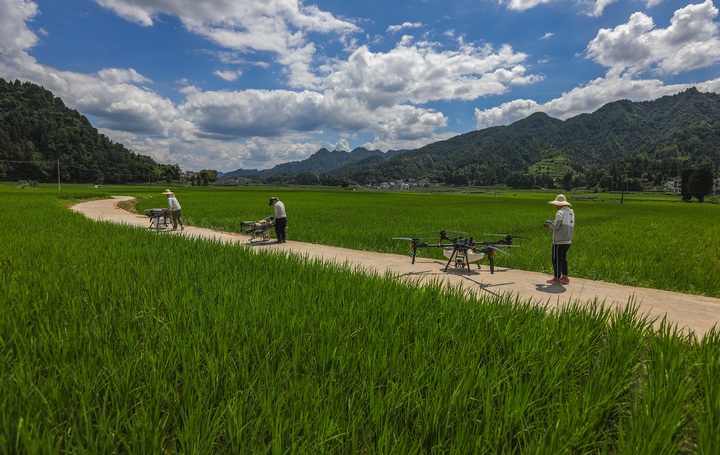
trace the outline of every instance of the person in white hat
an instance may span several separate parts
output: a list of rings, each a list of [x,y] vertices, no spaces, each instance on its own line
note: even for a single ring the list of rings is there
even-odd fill
[[[277,243],[286,243],[286,233],[287,217],[285,208],[284,203],[280,201],[277,197],[271,197],[268,204],[274,207],[274,213],[275,231],[277,239]]]
[[[556,214],[554,220],[546,220],[545,227],[549,229],[553,229],[552,259],[554,274],[553,278],[547,281],[547,283],[565,285],[569,284],[567,253],[572,243],[574,234],[575,222],[574,212],[566,198],[563,194],[559,194],[553,201],[549,201],[548,203],[556,206]]]
[[[168,189],[161,193],[167,196],[168,204],[168,210],[172,217],[173,231],[177,230],[178,223],[183,231],[184,229],[184,225],[181,216],[181,206],[175,196],[174,192]]]

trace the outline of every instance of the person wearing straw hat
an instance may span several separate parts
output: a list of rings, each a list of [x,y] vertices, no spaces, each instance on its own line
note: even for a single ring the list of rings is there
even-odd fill
[[[546,220],[545,228],[553,229],[552,259],[554,274],[553,278],[546,282],[552,284],[566,285],[570,282],[568,272],[567,253],[572,243],[574,233],[575,221],[574,212],[566,198],[563,194],[560,194],[552,201],[547,202],[556,207],[556,214],[554,220]]]
[[[183,231],[184,229],[184,225],[181,216],[181,206],[176,198],[174,193],[170,189],[166,189],[162,194],[167,195],[168,205],[168,211],[170,212],[172,219],[173,231],[177,230],[178,223]]]
[[[274,213],[275,231],[277,239],[276,243],[286,243],[286,235],[287,217],[285,208],[284,203],[280,201],[277,197],[271,197],[268,204],[274,207]]]

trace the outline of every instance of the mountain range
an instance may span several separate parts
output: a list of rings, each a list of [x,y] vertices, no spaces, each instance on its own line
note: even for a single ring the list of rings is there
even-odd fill
[[[403,151],[390,151],[386,153],[379,150],[370,150],[360,147],[349,152],[343,151],[332,151],[322,148],[305,160],[283,163],[266,170],[250,170],[240,169],[225,173],[219,173],[219,178],[223,179],[242,178],[258,178],[262,179],[285,174],[299,174],[304,173],[325,174],[341,168],[348,168],[354,166],[360,166],[392,158],[405,152]]]
[[[238,170],[218,175],[224,179],[247,177],[260,182],[334,185],[371,184],[401,180],[425,180],[450,185],[483,185],[506,184],[518,188],[547,187],[613,188],[621,182],[639,188],[656,187],[688,170],[703,168],[714,172],[720,165],[720,95],[691,88],[680,93],[645,102],[622,100],[606,104],[595,112],[560,120],[539,112],[510,125],[493,127],[462,134],[415,149],[383,151],[357,148],[349,152],[320,149],[306,160],[284,163],[267,170]],[[28,82],[9,82],[0,78],[0,180],[30,179],[40,181],[54,181],[59,177],[68,182],[125,183],[164,180],[169,182],[181,179],[181,170],[178,165],[158,164],[149,157],[137,154],[101,135],[84,116],[65,106],[62,100],[43,88]]]
[[[635,102],[624,100],[608,103],[593,113],[583,114],[564,120],[555,119],[543,113],[536,113],[507,126],[499,126],[470,132],[412,150],[391,151],[386,153],[358,148],[351,152],[320,150],[304,161],[285,163],[264,171],[238,170],[222,175],[222,178],[243,177],[278,180],[278,176],[286,175],[286,180],[299,173],[325,174],[348,179],[363,184],[402,179],[429,179],[445,183],[495,184],[504,182],[511,173],[531,174],[540,162],[561,163],[571,172],[584,175],[591,169],[609,170],[620,165],[625,168],[643,162],[644,169],[632,169],[642,174],[663,172],[663,178],[679,170],[668,168],[697,165],[702,160],[710,160],[715,167],[720,166],[720,94],[702,93],[693,87],[683,92],[651,101]]]

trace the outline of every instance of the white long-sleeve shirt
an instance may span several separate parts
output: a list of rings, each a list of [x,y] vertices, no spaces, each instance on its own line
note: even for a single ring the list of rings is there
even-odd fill
[[[167,201],[168,199],[168,210],[171,212],[181,210],[181,206],[178,201],[174,195],[169,195]]]
[[[575,223],[574,211],[567,206],[565,206],[556,211],[556,217],[549,225],[553,230],[553,244],[571,244],[573,239]]]
[[[273,205],[274,207],[274,213],[275,219],[282,218],[286,218],[286,212],[284,204],[280,201],[279,200]]]

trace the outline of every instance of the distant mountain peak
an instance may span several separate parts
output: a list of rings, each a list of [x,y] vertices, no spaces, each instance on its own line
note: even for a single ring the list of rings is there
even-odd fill
[[[222,179],[245,177],[266,178],[285,173],[292,174],[306,173],[321,174],[325,174],[355,163],[363,161],[371,157],[378,157],[383,158],[387,155],[379,150],[371,151],[363,147],[358,147],[349,152],[341,150],[330,151],[325,148],[321,148],[306,159],[301,161],[296,161],[279,164],[271,169],[263,170],[250,170],[240,169],[230,172],[222,174]]]

